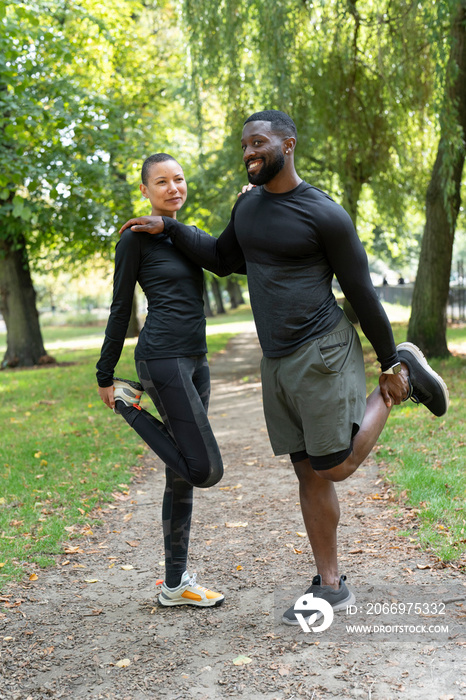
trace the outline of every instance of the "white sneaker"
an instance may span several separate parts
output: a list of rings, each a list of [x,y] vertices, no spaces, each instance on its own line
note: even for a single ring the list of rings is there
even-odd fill
[[[169,588],[163,583],[158,599],[158,604],[162,606],[191,605],[202,607],[215,607],[221,605],[224,600],[224,596],[220,593],[205,588],[196,583],[196,573],[191,578],[187,572],[184,572],[179,587],[172,589]]]
[[[127,406],[132,406],[136,408],[139,408],[140,399],[144,390],[141,384],[134,381],[121,379],[116,377],[113,378],[114,397],[115,401],[120,400]],[[114,412],[119,415],[120,414],[115,404]]]

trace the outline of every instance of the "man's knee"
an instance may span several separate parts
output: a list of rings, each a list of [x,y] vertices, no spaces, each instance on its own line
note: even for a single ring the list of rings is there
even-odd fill
[[[328,481],[337,482],[345,480],[355,472],[360,465],[355,461],[353,452],[341,463],[328,469],[314,469],[314,473],[320,478]]]

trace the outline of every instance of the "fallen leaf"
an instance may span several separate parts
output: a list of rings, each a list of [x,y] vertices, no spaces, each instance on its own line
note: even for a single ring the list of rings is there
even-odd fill
[[[301,532],[296,532],[296,535],[299,537],[306,537],[307,535],[307,533]]]
[[[240,565],[239,564],[236,568],[237,571],[243,570],[243,567]]]
[[[82,549],[78,546],[74,546],[74,547],[67,546],[66,548],[65,546],[64,552],[67,554],[84,553]]]
[[[133,513],[128,513],[124,516],[123,520],[126,522],[132,519],[133,515]]]
[[[130,659],[126,658],[124,659],[122,659],[116,662],[115,666],[121,668],[127,667],[132,664],[131,663]]]
[[[432,567],[428,564],[416,564],[416,567],[421,570],[424,570],[429,569]]]
[[[37,574],[34,573],[29,576],[29,580],[32,581],[38,580],[38,578]]]
[[[248,657],[243,655],[239,655],[239,656],[234,659],[233,659],[232,663],[235,665],[244,665],[248,664],[252,662],[252,659]]]
[[[95,578],[93,579],[85,579],[85,582],[88,583],[94,583],[99,582],[99,579]]]
[[[139,542],[137,541],[126,541],[127,544],[132,547],[137,547],[139,546]]]
[[[225,526],[229,528],[234,528],[245,527],[249,526],[247,522],[225,522]]]
[[[119,568],[126,571],[133,570],[134,567],[131,565],[123,565]]]
[[[6,563],[7,562],[0,562],[0,568],[4,567]]]

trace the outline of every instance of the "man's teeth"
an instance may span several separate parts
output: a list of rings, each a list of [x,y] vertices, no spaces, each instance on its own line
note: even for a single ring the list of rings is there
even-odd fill
[[[256,160],[249,163],[248,164],[248,170],[252,170],[256,169],[261,165],[261,161],[260,160]]]

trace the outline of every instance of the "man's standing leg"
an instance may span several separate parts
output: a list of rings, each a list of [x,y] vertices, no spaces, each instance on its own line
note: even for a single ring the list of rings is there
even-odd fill
[[[337,528],[340,516],[340,511],[338,499],[333,482],[318,478],[311,466],[308,458],[293,464],[299,483],[299,493],[302,515],[314,557],[318,574],[322,576],[322,584],[338,589],[339,583],[337,556]]]

